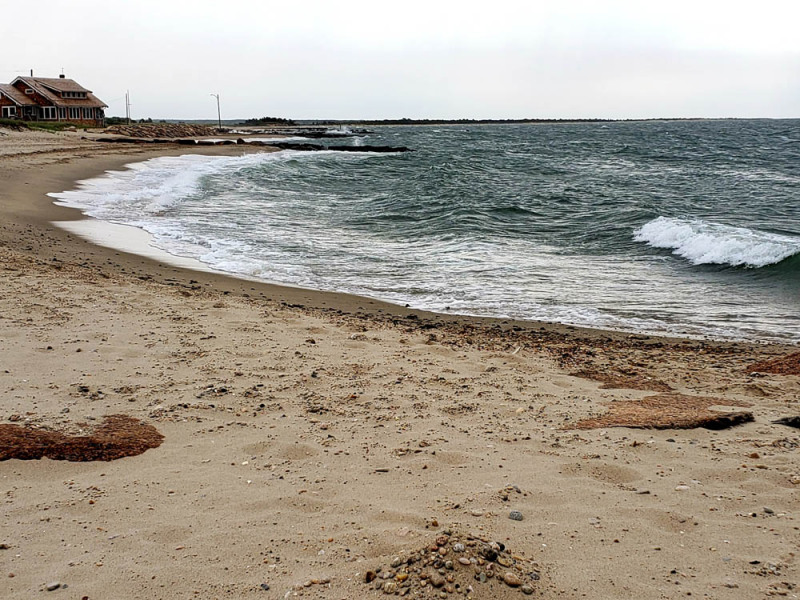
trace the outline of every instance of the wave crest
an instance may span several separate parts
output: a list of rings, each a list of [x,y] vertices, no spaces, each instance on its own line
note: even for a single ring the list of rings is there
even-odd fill
[[[778,263],[796,254],[800,254],[800,239],[754,230],[708,222],[699,219],[687,220],[660,216],[634,231],[634,240],[658,248],[672,249],[674,254],[685,258],[696,265],[705,264],[722,264],[758,268]]]

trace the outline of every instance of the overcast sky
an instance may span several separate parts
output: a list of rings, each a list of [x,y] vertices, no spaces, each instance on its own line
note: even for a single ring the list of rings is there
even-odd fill
[[[244,0],[91,0],[71,1],[39,0],[32,2],[5,2],[0,17],[0,83],[30,72],[55,78],[62,70],[109,104],[108,115],[124,115],[124,94],[129,88],[134,118],[216,118],[216,101],[209,94],[220,93],[223,119],[274,116],[293,118],[517,118],[800,117],[800,0],[719,1],[650,0],[452,1]]]

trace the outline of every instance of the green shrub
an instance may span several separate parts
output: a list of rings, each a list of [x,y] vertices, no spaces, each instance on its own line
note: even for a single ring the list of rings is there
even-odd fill
[[[0,121],[0,127],[6,128],[19,131],[21,130],[28,129],[27,123],[14,119],[1,118]]]

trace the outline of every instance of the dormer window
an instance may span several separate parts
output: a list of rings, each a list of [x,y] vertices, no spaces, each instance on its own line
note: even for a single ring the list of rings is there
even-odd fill
[[[26,88],[24,93],[27,95],[32,95],[34,94],[34,90],[30,88]]]

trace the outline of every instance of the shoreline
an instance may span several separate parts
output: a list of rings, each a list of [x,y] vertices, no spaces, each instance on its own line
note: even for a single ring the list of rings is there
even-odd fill
[[[0,427],[87,436],[114,414],[140,421],[163,440],[123,459],[89,462],[44,459],[0,461],[5,500],[0,539],[0,577],[11,600],[56,593],[66,597],[153,599],[224,598],[384,598],[408,589],[408,598],[520,599],[527,594],[502,580],[509,569],[542,600],[597,598],[636,600],[705,596],[725,600],[797,595],[800,572],[796,558],[800,434],[775,419],[797,416],[800,376],[753,365],[797,352],[797,346],[657,337],[541,323],[427,313],[360,297],[277,286],[187,269],[96,245],[54,226],[51,221],[81,222],[81,211],[55,205],[45,193],[70,189],[71,182],[153,156],[187,153],[185,148],[113,148],[77,138],[35,137],[51,149],[0,160]],[[499,541],[509,550],[501,562],[443,569],[454,581],[422,586],[418,559],[445,534],[447,558],[456,559],[455,537],[468,544]],[[241,147],[205,147],[201,153],[240,152]],[[722,428],[689,428],[711,417]]]
[[[411,314],[428,319],[492,326],[500,323],[527,329],[544,328],[549,332],[565,335],[577,334],[588,338],[634,336],[662,343],[692,341],[713,344],[749,344],[787,348],[800,345],[786,341],[712,338],[702,335],[675,334],[604,328],[497,316],[485,316],[437,312],[409,307],[383,300],[344,292],[320,290],[264,281],[218,270],[196,259],[173,255],[145,242],[145,237],[152,235],[138,228],[142,235],[131,233],[127,249],[97,242],[98,238],[109,238],[111,234],[100,220],[84,215],[79,209],[56,204],[47,194],[74,190],[80,180],[98,178],[110,170],[121,170],[132,164],[163,156],[200,155],[224,156],[275,151],[268,148],[242,146],[165,146],[153,148],[110,147],[103,144],[104,159],[96,161],[86,156],[75,165],[76,176],[69,167],[48,183],[52,190],[39,182],[27,181],[22,184],[38,186],[24,190],[27,195],[45,197],[29,203],[31,221],[44,228],[64,229],[81,241],[113,253],[116,259],[123,253],[128,266],[132,267],[138,256],[147,260],[139,268],[178,269],[186,270],[182,278],[211,277],[211,281],[203,281],[204,285],[234,293],[248,293],[245,287],[250,286],[250,291],[291,304],[302,304],[314,309],[340,309],[346,312],[364,311],[384,313],[404,318]],[[68,226],[75,221],[93,222],[98,225]],[[0,215],[12,220],[17,207],[10,213]],[[124,227],[110,223],[108,229]],[[16,187],[8,195],[20,193]]]

